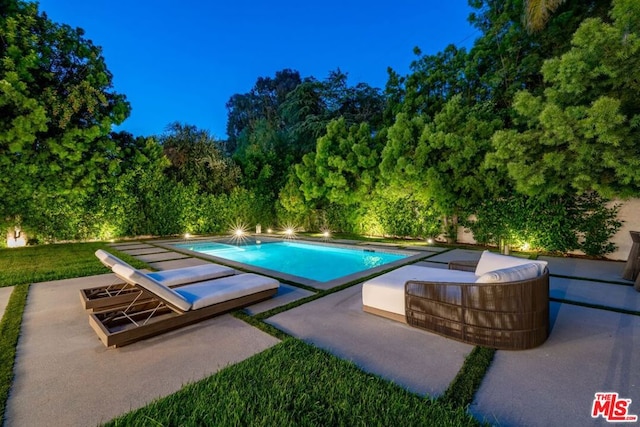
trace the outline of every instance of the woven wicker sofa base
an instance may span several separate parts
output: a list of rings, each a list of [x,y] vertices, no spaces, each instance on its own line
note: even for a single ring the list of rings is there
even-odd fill
[[[421,322],[415,319],[410,326],[429,331],[445,337],[469,344],[482,346],[506,350],[519,350],[532,348],[540,345],[545,342],[548,336],[548,332],[546,327],[527,331],[503,331],[471,326],[431,317],[428,321]],[[372,314],[407,324],[407,317],[399,314],[367,306],[363,306],[363,311]]]
[[[460,284],[410,281],[405,284],[406,314],[406,324],[423,329],[470,344],[509,350],[521,350],[536,347],[545,342],[549,334],[549,284],[548,269],[543,275],[535,279],[504,283]]]

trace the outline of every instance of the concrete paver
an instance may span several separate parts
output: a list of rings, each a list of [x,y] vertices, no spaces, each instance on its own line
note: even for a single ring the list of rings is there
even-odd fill
[[[12,287],[0,287],[0,320],[1,320],[3,316],[9,301],[11,294],[13,291],[14,287],[10,286]]]
[[[361,285],[357,285],[271,317],[265,321],[290,334],[327,350],[333,354],[353,362],[366,371],[379,375],[416,393],[437,396],[443,393],[456,375],[473,346],[458,342],[387,319],[362,312]]]
[[[114,248],[118,250],[132,250],[136,249],[153,248],[154,246],[149,244],[137,242],[133,242],[129,243],[117,243],[109,244],[109,246]]]
[[[582,303],[604,306],[616,309],[630,310],[640,312],[640,294],[631,286],[608,283],[597,282],[585,280],[556,277],[550,277],[550,296],[554,298]]]
[[[595,420],[590,417],[595,392],[618,392],[620,398],[633,399],[629,409],[631,414],[640,414],[640,321],[640,317],[564,304],[551,303],[552,330],[549,339],[540,347],[524,351],[498,351],[470,409],[472,413],[480,419],[502,426],[570,426],[607,425],[604,419]]]
[[[167,251],[167,252],[158,253],[143,255],[138,255],[135,257],[142,261],[150,263],[155,262],[187,258],[190,256],[175,252],[171,252]]]
[[[451,261],[470,260],[479,260],[481,253],[480,251],[463,249],[454,249],[447,252],[441,253],[435,256],[428,258],[429,262],[430,261],[442,262],[447,263]]]
[[[162,248],[156,247],[148,247],[150,248],[130,249],[121,249],[119,250],[123,252],[133,256],[141,255],[145,255],[157,253],[163,253],[168,252],[167,250]]]
[[[118,349],[106,349],[88,324],[87,315],[81,307],[78,296],[79,290],[87,285],[107,284],[113,281],[113,274],[35,284],[31,286],[23,320],[21,335],[17,349],[15,376],[7,406],[6,419],[7,426],[88,426],[104,422],[178,390],[186,384],[206,377],[230,364],[236,363],[278,343],[277,339],[230,315],[223,315]]]
[[[542,256],[538,258],[548,262],[550,274],[568,276],[579,278],[589,278],[597,280],[616,281],[632,285],[633,283],[622,278],[625,263],[617,261],[591,260],[582,258],[560,257],[550,257]]]
[[[281,283],[277,293],[274,297],[245,308],[245,310],[249,315],[253,315],[267,311],[312,295],[315,293],[301,288]]]

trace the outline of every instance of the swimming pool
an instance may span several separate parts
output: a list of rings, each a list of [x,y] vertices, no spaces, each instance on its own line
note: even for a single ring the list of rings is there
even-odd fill
[[[174,244],[173,246],[207,255],[304,278],[321,282],[327,282],[338,278],[367,270],[407,258],[408,254],[379,251],[370,249],[346,248],[327,245],[308,244],[296,242],[278,241],[236,245],[219,242],[201,242]]]

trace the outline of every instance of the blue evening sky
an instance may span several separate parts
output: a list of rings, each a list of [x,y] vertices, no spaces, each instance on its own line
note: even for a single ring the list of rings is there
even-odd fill
[[[259,77],[274,77],[277,71],[287,68],[298,70],[302,77],[312,76],[319,80],[325,79],[331,70],[339,68],[348,74],[348,85],[364,82],[374,87],[385,88],[388,66],[405,76],[414,58],[413,49],[416,45],[426,54],[435,54],[450,44],[469,48],[480,34],[466,22],[471,9],[465,0],[409,0],[387,1],[353,0],[327,0],[317,3],[297,0],[271,1],[239,0],[220,1],[192,0],[39,0],[40,8],[55,22],[83,28],[86,38],[102,48],[106,63],[113,76],[114,88],[118,93],[125,94],[132,107],[131,115],[117,130],[125,130],[137,136],[160,135],[169,124],[176,121],[205,129],[218,139],[226,139],[227,102],[233,94],[249,92]]]

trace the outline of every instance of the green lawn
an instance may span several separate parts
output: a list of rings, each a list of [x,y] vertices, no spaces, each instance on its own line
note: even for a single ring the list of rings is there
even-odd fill
[[[338,425],[396,425],[400,419],[403,425],[428,425],[459,426],[480,424],[465,411],[493,358],[493,350],[476,348],[468,357],[460,373],[443,396],[436,400],[415,395],[392,383],[362,371],[353,364],[291,337],[262,322],[262,317],[252,318],[239,311],[236,316],[281,338],[283,342],[238,364],[230,366],[204,380],[185,386],[182,390],[114,420],[109,425]],[[108,247],[103,243],[51,245],[0,250],[0,286],[16,285],[0,326],[0,420],[3,416],[13,375],[13,365],[23,311],[26,303],[29,283],[107,273],[94,255],[95,250]],[[141,263],[121,253],[117,255],[141,268]]]
[[[297,426],[301,425],[324,426],[342,425],[346,426],[395,425],[401,420],[401,425],[471,426],[479,424],[460,407],[453,409],[436,401],[413,394],[398,386],[362,371],[354,365],[296,339],[287,339],[281,343],[240,363],[229,367],[206,379],[187,386],[178,392],[108,423],[113,426],[175,425],[205,425],[218,426],[241,425],[272,426]]]
[[[7,249],[0,249],[0,287],[41,282],[69,278],[108,273],[108,269],[102,265],[93,254],[98,249],[105,249],[109,247],[104,243],[98,242],[86,243],[56,244]],[[146,265],[125,254],[118,253],[124,261],[131,262],[133,266],[142,267]]]

